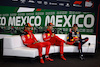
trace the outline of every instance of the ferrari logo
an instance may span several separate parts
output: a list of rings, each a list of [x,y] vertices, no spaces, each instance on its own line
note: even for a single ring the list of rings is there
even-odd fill
[[[30,38],[30,35],[28,33],[27,37]]]
[[[47,35],[50,36],[50,34]]]

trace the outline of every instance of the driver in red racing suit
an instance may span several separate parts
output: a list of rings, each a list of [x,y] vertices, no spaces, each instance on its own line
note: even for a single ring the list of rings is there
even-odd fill
[[[53,59],[49,58],[49,51],[51,43],[49,42],[41,42],[37,41],[37,40],[32,32],[32,30],[30,30],[32,26],[28,23],[25,25],[25,29],[23,33],[22,35],[21,33],[22,42],[23,40],[24,45],[30,48],[37,48],[39,52],[40,59],[40,63],[44,63],[44,61],[42,57],[42,47],[46,47],[46,51],[45,60],[49,61],[53,61]]]
[[[64,54],[63,49],[64,43],[69,44],[73,44],[75,42],[67,42],[55,35],[53,31],[52,33],[52,29],[54,25],[52,23],[48,23],[47,28],[47,30],[43,33],[42,37],[43,35],[43,40],[46,42],[50,42],[52,46],[53,45],[60,46],[60,53],[61,59],[66,60],[66,59],[63,54]]]

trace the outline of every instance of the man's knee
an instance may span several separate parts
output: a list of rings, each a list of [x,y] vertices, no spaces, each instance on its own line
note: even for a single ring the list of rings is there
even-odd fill
[[[38,46],[38,48],[42,48],[42,44],[39,43]]]
[[[60,46],[63,46],[64,44],[64,42],[60,42]]]
[[[49,46],[52,44],[50,42],[46,42],[48,47]]]
[[[82,47],[80,42],[78,45],[78,49],[81,49]]]

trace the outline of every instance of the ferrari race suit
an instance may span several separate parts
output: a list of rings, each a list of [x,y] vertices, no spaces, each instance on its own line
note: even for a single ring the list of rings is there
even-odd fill
[[[24,30],[24,33],[22,34],[21,35],[22,40],[25,46],[32,48],[38,48],[40,58],[41,56],[42,58],[42,47],[46,47],[46,55],[50,54],[49,53],[49,51],[51,43],[49,42],[44,42],[34,43],[38,41],[37,40],[32,32],[33,31],[30,31]]]
[[[52,46],[53,45],[55,44],[56,46],[60,46],[60,54],[63,54],[63,47],[65,42],[66,44],[66,41],[65,41],[54,34],[53,38],[52,35],[53,34],[52,30],[47,29],[43,34],[42,37],[43,35],[43,40],[46,42],[50,42]]]

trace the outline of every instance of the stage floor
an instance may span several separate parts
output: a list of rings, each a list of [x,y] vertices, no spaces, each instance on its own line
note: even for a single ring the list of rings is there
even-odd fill
[[[12,57],[14,58],[10,57],[12,58],[7,57],[5,58],[0,58],[0,67],[100,67],[100,49],[96,50],[98,51],[94,56],[92,55],[85,55],[85,60],[83,61],[79,60],[78,56],[79,55],[75,54],[76,55],[68,54],[69,55],[65,54],[65,58],[68,60],[64,61],[61,59],[60,60],[59,54],[50,55],[50,57],[54,59],[54,61],[53,62],[45,61],[45,63],[43,64],[39,63],[39,57],[35,58],[36,59],[24,58],[18,58]]]

